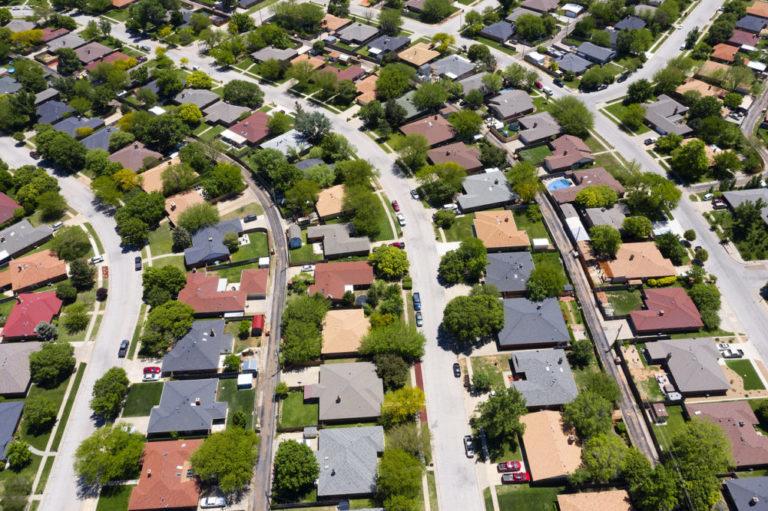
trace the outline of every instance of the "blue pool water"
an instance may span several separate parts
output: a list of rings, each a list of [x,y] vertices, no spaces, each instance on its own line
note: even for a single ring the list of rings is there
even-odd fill
[[[573,186],[573,182],[566,178],[559,178],[549,182],[546,186],[549,191],[554,191],[566,188]]]

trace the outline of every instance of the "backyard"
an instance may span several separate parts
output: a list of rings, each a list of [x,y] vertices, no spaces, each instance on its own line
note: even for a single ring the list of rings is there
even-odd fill
[[[726,364],[729,368],[737,373],[742,379],[745,391],[754,390],[764,390],[765,388],[750,359],[741,359],[739,360],[726,360]]]
[[[653,431],[657,439],[659,444],[663,450],[667,450],[671,444],[671,439],[685,427],[685,421],[681,406],[667,406],[666,408],[669,416],[666,424],[662,425],[654,424]]]
[[[608,301],[614,312],[614,316],[626,316],[631,312],[642,308],[643,304],[641,292],[638,290],[618,290],[614,291],[609,291],[605,292]]]
[[[517,209],[513,211],[516,226],[521,230],[527,231],[526,232],[531,239],[540,238],[550,239],[548,232],[541,218],[541,215],[533,215],[533,219],[528,213],[527,207],[522,209]]]
[[[163,382],[151,382],[149,383],[141,383],[130,385],[123,413],[123,417],[135,417],[148,416],[153,406],[159,404],[163,387]]]
[[[503,389],[504,387],[503,371],[510,371],[509,356],[499,355],[497,356],[470,357],[473,373],[484,371],[486,371],[491,375],[492,387]]]
[[[318,404],[304,404],[303,390],[291,390],[281,404],[279,425],[279,429],[288,430],[292,429],[296,430],[308,426],[313,426],[317,424],[318,420]]]
[[[455,220],[450,228],[444,230],[446,241],[451,242],[458,242],[470,239],[474,237],[474,231],[473,226],[474,214],[469,214],[456,217]]]
[[[149,232],[149,248],[153,257],[158,255],[172,253],[172,237],[170,225],[168,222],[163,222],[156,230]]]
[[[289,250],[289,263],[293,266],[314,263],[323,260],[323,254],[318,254],[314,253],[312,244],[307,243],[307,239],[306,230],[302,230],[302,246],[299,248]]]
[[[532,148],[521,150],[519,153],[519,157],[523,160],[528,162],[535,166],[541,165],[546,157],[553,153],[547,145],[540,145]]]
[[[245,245],[240,245],[237,251],[231,255],[231,260],[234,262],[260,258],[261,257],[269,256],[268,239],[266,232],[254,232],[248,234],[249,243]]]
[[[229,408],[227,421],[230,423],[235,412],[240,411],[244,412],[248,418],[246,429],[252,429],[253,425],[253,412],[255,396],[255,389],[238,389],[236,379],[222,379],[219,384],[218,393],[218,400],[228,402]]]

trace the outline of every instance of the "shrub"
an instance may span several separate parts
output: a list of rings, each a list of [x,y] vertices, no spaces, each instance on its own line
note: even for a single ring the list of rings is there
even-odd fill
[[[669,277],[653,278],[647,280],[647,285],[651,287],[664,287],[672,285],[677,281],[677,276],[667,276]]]

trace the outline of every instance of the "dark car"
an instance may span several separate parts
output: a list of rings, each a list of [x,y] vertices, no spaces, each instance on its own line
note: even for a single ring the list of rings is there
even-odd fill
[[[501,473],[512,472],[516,472],[520,471],[521,467],[520,461],[513,460],[509,461],[502,462],[497,464],[497,471]]]
[[[135,268],[136,271],[140,271],[142,268],[142,260],[140,256],[136,256],[134,260]]]
[[[653,144],[654,142],[655,141],[651,138],[648,138],[644,140],[644,145],[648,146]]]
[[[129,345],[129,341],[125,339],[123,339],[120,344],[118,355],[119,358],[124,358],[126,357]]]
[[[243,220],[247,223],[248,222],[252,222],[257,220],[258,216],[255,214],[249,214],[251,215],[246,215]]]
[[[415,312],[416,311],[420,311],[421,309],[421,303],[420,296],[419,292],[414,292],[413,295],[412,299]]]
[[[473,458],[475,455],[474,447],[473,443],[473,439],[471,435],[467,435],[463,437],[463,442],[466,456],[469,458]]]
[[[400,207],[398,202],[396,200],[391,202],[392,206],[392,207],[395,212],[399,212],[400,211]]]
[[[563,87],[564,85],[564,84],[563,80],[559,78],[555,78],[553,81],[554,84],[559,87]]]
[[[461,372],[461,368],[459,363],[454,363],[452,367],[454,376],[457,378],[460,378],[462,373]]]
[[[530,481],[530,474],[527,472],[517,472],[513,473],[506,473],[501,476],[501,480],[502,484],[518,484],[528,482]]]

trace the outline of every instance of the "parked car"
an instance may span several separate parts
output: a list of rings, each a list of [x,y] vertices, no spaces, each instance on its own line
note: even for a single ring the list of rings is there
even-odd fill
[[[418,200],[420,197],[418,191],[414,189],[410,191],[410,194],[413,199]]]
[[[553,81],[554,84],[559,87],[563,87],[564,85],[564,83],[562,79],[560,78],[555,78]]]
[[[146,52],[150,52],[152,51],[150,47],[146,45],[143,45],[139,46],[139,49]]]
[[[142,261],[141,256],[136,256],[134,260],[135,268],[136,271],[140,271],[142,268]]]
[[[474,447],[473,443],[473,439],[471,435],[465,435],[463,438],[465,453],[468,458],[473,458],[475,455]]]
[[[405,248],[405,243],[401,241],[398,241],[390,243],[390,247],[391,246],[398,248],[403,249]]]
[[[739,349],[729,349],[731,348],[721,351],[721,356],[725,359],[734,359],[743,358],[744,354],[743,350]]]
[[[712,205],[713,209],[718,210],[727,209],[727,205],[723,199],[719,198],[716,198],[712,200]]]
[[[257,220],[258,216],[255,214],[251,214],[247,215],[243,218],[244,222],[252,222]]]
[[[315,270],[315,266],[313,265],[303,265],[301,268],[301,272],[306,273],[313,273]]]
[[[93,256],[90,260],[90,263],[95,265],[96,264],[102,263],[104,260],[103,256],[101,255],[95,255],[97,256]]]
[[[455,363],[454,363],[452,367],[454,376],[457,378],[460,378],[462,373],[461,372],[461,368],[459,363],[457,362]]]
[[[646,138],[644,141],[644,145],[649,146],[654,144],[654,140],[651,138]]]
[[[395,200],[391,202],[392,206],[392,207],[395,212],[399,212],[400,210],[400,208],[399,203]]]
[[[398,222],[401,227],[404,227],[406,224],[406,220],[404,215],[400,213],[399,212],[396,216]]]
[[[457,205],[453,203],[451,203],[443,205],[442,209],[449,211],[453,211],[454,213],[458,213],[458,207]]]
[[[527,472],[517,472],[513,473],[509,473],[501,475],[501,480],[502,484],[519,484],[531,481],[530,480],[530,474]]]
[[[514,460],[508,461],[502,462],[497,464],[497,471],[501,473],[512,472],[516,472],[520,471],[521,467],[521,462]]]
[[[535,81],[535,86],[536,88],[542,90],[544,86],[542,82],[538,80]]]
[[[59,229],[63,226],[63,222],[59,221],[51,225],[52,230],[55,231]]]
[[[158,366],[148,366],[143,369],[143,374],[160,374],[162,369]]]
[[[120,358],[124,358],[126,357],[129,346],[129,342],[127,339],[123,339],[120,344],[118,352],[118,357]]]
[[[417,327],[419,327],[423,326],[423,316],[421,312],[419,311],[418,310],[415,314],[415,322]]]
[[[199,503],[200,507],[204,509],[219,508],[225,507],[227,503],[225,498],[221,496],[208,496],[201,499]]]
[[[703,195],[703,200],[708,201],[712,200],[714,197],[713,193],[707,193]]]
[[[161,374],[157,373],[144,373],[143,376],[142,380],[146,382],[156,381],[160,380],[161,376]]]
[[[551,96],[554,94],[554,91],[549,87],[546,86],[542,88],[542,90],[546,96]]]
[[[421,311],[421,303],[420,296],[419,292],[414,292],[412,298],[414,309],[416,311]]]
[[[730,349],[731,346],[729,344],[725,343],[718,343],[717,346],[718,350],[722,351],[725,350]]]

